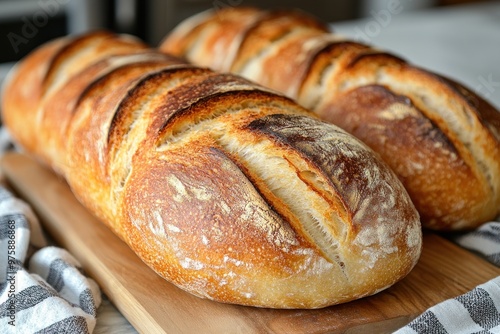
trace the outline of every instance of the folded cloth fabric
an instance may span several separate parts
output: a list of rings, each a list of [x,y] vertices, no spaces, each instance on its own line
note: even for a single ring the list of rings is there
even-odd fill
[[[396,334],[464,334],[479,333],[483,334],[494,333],[500,333],[500,276],[493,279],[458,297],[447,300],[432,307],[426,311],[406,326],[394,333]]]
[[[395,334],[443,334],[448,333],[452,334],[489,333],[500,333],[500,276],[499,276],[458,297],[447,300],[430,308],[403,328],[395,332]],[[475,252],[493,264],[500,267],[500,221],[493,221],[485,224],[473,231],[461,234],[451,238],[454,242],[463,247]]]
[[[485,259],[499,267],[500,267],[500,216],[497,222],[490,222],[483,225],[474,231],[455,237],[454,241],[461,246],[477,253],[484,257]]]
[[[31,257],[28,268],[24,267],[26,259],[33,250],[46,245],[39,224],[30,207],[20,200],[16,198],[4,188],[0,186],[0,333],[91,333],[95,327],[96,319],[96,310],[101,302],[101,295],[100,290],[96,283],[82,274],[80,263],[65,250],[57,247],[44,247],[36,251]]]

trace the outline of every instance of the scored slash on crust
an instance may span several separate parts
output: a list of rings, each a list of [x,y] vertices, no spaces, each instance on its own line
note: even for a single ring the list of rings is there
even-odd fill
[[[191,141],[210,141],[225,152],[240,168],[245,175],[249,178],[262,196],[294,229],[302,231],[309,239],[309,241],[329,262],[337,264],[344,273],[345,265],[341,255],[338,251],[339,245],[346,237],[348,215],[340,198],[334,195],[335,191],[326,178],[300,155],[269,137],[263,137],[261,132],[244,125],[261,114],[267,108],[240,97],[240,101],[233,103],[229,109],[221,108],[212,109],[203,103],[204,110],[209,112],[205,117],[196,116],[183,118],[167,126],[168,131],[163,133],[164,140],[157,144],[157,150],[164,151],[181,148]],[[334,213],[332,205],[344,214]],[[196,115],[196,111],[191,106],[191,113]],[[285,115],[273,115],[279,117]]]

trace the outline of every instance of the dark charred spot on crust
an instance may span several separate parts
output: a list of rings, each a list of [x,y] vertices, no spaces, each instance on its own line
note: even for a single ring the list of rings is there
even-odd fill
[[[297,115],[273,114],[253,121],[248,125],[248,129],[264,135],[279,145],[290,147],[312,166],[316,169],[336,192],[342,195],[339,198],[350,215],[358,210],[343,199],[350,197],[346,194],[355,189],[361,193],[365,191],[366,185],[363,180],[364,169],[368,161],[377,162],[372,156],[371,151],[359,152],[362,156],[352,157],[344,153],[351,150],[350,145],[342,140],[329,141],[330,136],[336,133],[343,138],[349,135],[342,130],[320,121]],[[338,168],[344,169],[342,175],[332,178]],[[323,139],[329,142],[328,146],[321,143]]]
[[[276,114],[263,117],[253,121],[248,126],[249,130],[265,134],[272,137],[286,145],[291,146],[299,142],[316,142],[317,140],[313,132],[303,131],[298,132],[296,131],[292,134],[285,136],[283,130],[290,126],[290,125],[295,126],[300,123],[300,119],[304,118],[304,116],[281,114]]]
[[[318,137],[315,130],[309,127],[307,131],[303,131],[302,123],[309,120],[303,116],[283,114],[275,114],[263,117],[253,121],[248,125],[248,129],[251,131],[260,133],[265,135],[276,143],[276,144],[292,148],[299,153],[302,157],[304,159],[321,170],[322,159],[318,158],[311,148],[318,144]],[[292,128],[301,128],[301,131],[288,131]],[[331,131],[339,131],[334,128],[330,128]],[[342,159],[342,157],[337,158]]]
[[[282,145],[289,146],[293,146],[294,143],[301,142],[314,142],[316,139],[304,132],[300,133],[296,132],[292,136],[288,136],[284,139],[279,130],[281,126],[286,127],[288,122],[281,117],[288,118],[284,115],[279,115],[279,120],[274,125],[277,127],[269,127],[267,123],[267,117],[261,118],[254,121],[249,124],[248,128],[255,132],[264,133],[278,141]]]

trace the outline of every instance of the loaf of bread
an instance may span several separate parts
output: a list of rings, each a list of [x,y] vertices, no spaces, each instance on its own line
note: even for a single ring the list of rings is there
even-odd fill
[[[252,8],[229,8],[216,11],[203,12],[183,22],[161,43],[160,50],[185,58],[194,64],[206,66],[221,71],[231,71],[285,94],[316,113],[322,119],[335,124],[359,138],[378,153],[395,172],[403,183],[420,214],[424,227],[439,230],[471,229],[496,216],[500,211],[500,113],[492,106],[462,85],[412,65],[393,55],[331,33],[326,25],[303,13],[296,11],[264,11]]]
[[[321,121],[291,100],[234,75],[222,74],[193,66],[149,48],[134,38],[102,32],[57,40],[39,48],[16,66],[3,88],[2,103],[3,120],[19,145],[26,151],[50,166],[65,178],[79,200],[118,235],[148,265],[167,280],[195,295],[223,302],[274,308],[318,308],[371,295],[390,286],[407,275],[417,262],[421,249],[421,228],[418,213],[399,179],[374,152],[353,136],[334,126]]]

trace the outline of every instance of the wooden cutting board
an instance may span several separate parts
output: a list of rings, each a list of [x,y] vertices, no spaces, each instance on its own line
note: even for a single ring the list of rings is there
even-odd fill
[[[389,333],[407,323],[429,307],[446,299],[462,294],[500,274],[500,270],[480,258],[434,234],[424,233],[424,249],[419,263],[407,277],[392,287],[376,295],[352,302],[317,310],[279,310],[256,308],[217,303],[195,297],[175,287],[158,276],[151,270],[116,236],[82,207],[72,194],[67,184],[50,171],[23,155],[12,153],[3,158],[1,164],[4,173],[12,188],[33,207],[41,219],[45,228],[58,244],[68,249],[82,264],[87,273],[97,281],[104,292],[140,333],[231,333],[238,334],[261,333],[289,334],[302,333]]]

